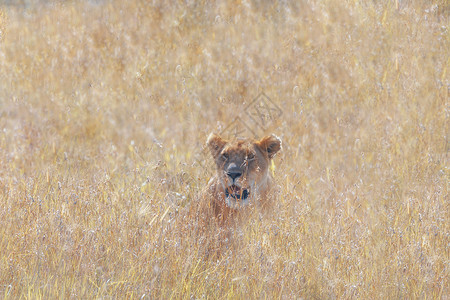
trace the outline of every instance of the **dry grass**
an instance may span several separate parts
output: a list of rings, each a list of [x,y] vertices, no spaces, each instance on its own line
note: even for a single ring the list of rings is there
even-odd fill
[[[263,298],[369,299],[449,299],[450,222],[448,185],[449,181],[449,6],[447,1],[358,1],[322,0],[283,4],[259,1],[151,5],[148,1],[71,1],[44,3],[36,0],[1,6],[0,89],[0,296],[7,298]],[[273,132],[282,138],[284,149],[275,159],[275,175],[281,191],[270,214],[251,209],[247,222],[233,228],[230,240],[221,240],[218,227],[205,234],[198,230],[195,196],[209,178],[195,158],[210,131],[221,131],[237,114],[258,134]],[[255,126],[242,109],[262,91],[283,109],[283,115],[265,130]]]

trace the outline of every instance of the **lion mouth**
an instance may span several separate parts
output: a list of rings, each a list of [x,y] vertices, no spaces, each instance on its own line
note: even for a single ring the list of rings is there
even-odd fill
[[[227,198],[230,197],[234,198],[236,200],[246,200],[248,197],[250,193],[248,189],[244,189],[234,184],[225,189],[225,194]]]

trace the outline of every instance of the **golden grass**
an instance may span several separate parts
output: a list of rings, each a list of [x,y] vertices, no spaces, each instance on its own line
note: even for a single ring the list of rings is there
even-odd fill
[[[352,1],[328,0],[281,4],[262,1],[199,2],[186,5],[137,1],[71,1],[57,2],[23,1],[24,5],[1,5],[0,78],[0,296],[7,298],[202,298],[431,299],[449,299],[449,121],[449,5],[447,1]],[[259,135],[273,132],[283,139],[283,150],[275,159],[275,178],[281,189],[270,214],[250,209],[248,221],[232,228],[229,240],[222,240],[219,227],[207,233],[199,231],[195,196],[209,178],[196,159],[209,132],[224,129],[237,115]],[[263,131],[242,110],[262,91],[284,112]]]

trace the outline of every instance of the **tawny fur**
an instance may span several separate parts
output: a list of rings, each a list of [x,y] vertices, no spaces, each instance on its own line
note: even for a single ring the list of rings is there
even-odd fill
[[[269,171],[270,161],[281,148],[281,142],[279,138],[273,135],[265,137],[259,140],[246,139],[226,140],[215,134],[211,134],[208,138],[207,143],[208,146],[216,165],[216,173],[210,180],[206,188],[202,193],[202,202],[209,207],[213,211],[216,218],[222,222],[227,222],[232,215],[238,210],[244,209],[248,205],[265,205],[272,185],[272,178]]]

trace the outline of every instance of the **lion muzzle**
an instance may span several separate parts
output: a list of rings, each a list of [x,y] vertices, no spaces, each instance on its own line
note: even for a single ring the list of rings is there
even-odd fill
[[[225,189],[225,195],[227,198],[230,197],[234,198],[236,200],[246,200],[250,194],[249,190],[245,188],[242,188],[234,184]]]

